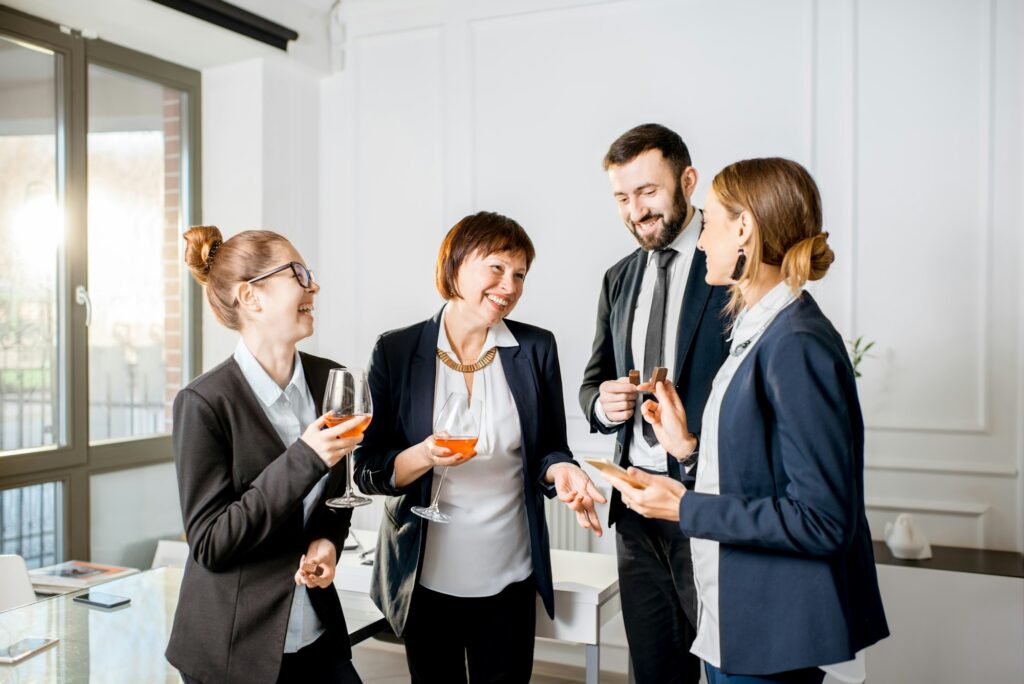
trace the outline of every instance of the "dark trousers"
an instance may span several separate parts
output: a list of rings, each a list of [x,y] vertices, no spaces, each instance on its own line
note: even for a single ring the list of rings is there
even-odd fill
[[[421,586],[415,587],[404,636],[407,660],[413,684],[465,684],[467,680],[473,684],[516,684],[529,682],[532,673],[535,632],[536,590],[533,578],[510,585],[495,596],[474,598],[456,597],[432,591]]]
[[[689,541],[674,522],[647,519],[625,508],[616,523],[618,569],[621,607],[635,680],[639,684],[697,684],[700,679],[701,660],[689,652],[696,634],[696,591],[694,585]]]
[[[313,643],[294,653],[284,653],[277,681],[281,684],[292,684],[296,682],[307,681],[332,684],[362,684],[362,681],[352,664],[351,660],[340,657],[334,650],[326,639],[322,636]],[[185,684],[203,684],[196,679],[181,673],[181,678]]]
[[[769,675],[729,675],[709,664],[705,663],[705,669],[707,674],[708,684],[821,684],[825,676],[824,671],[818,668],[808,668]]]
[[[294,682],[307,681],[329,682],[340,684],[361,684],[361,680],[350,659],[341,658],[334,650],[327,639],[322,636],[313,643],[294,653],[284,653],[278,679],[279,684],[290,684]]]

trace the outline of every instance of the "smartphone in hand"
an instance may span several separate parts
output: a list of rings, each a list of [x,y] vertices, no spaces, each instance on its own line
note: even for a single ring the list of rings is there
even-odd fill
[[[631,477],[626,470],[619,465],[607,459],[589,458],[584,458],[585,462],[592,466],[602,473],[607,473],[617,477],[633,487],[641,490],[646,489],[646,485]]]

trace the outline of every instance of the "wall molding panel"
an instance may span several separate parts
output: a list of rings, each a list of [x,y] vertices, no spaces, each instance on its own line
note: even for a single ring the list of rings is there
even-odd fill
[[[590,433],[575,397],[591,347],[597,299],[604,270],[635,247],[617,215],[600,161],[609,143],[629,126],[657,120],[679,131],[687,141],[700,176],[693,203],[700,207],[716,170],[739,158],[786,156],[809,166],[821,188],[826,224],[837,259],[827,278],[810,288],[844,337],[878,341],[858,384],[867,427],[865,488],[875,535],[902,510],[920,516],[932,543],[1024,550],[1024,280],[1019,269],[1024,257],[1024,96],[1024,6],[1014,0],[899,0],[782,0],[770,4],[747,0],[390,0],[345,0],[348,65],[321,90],[321,130],[329,146],[320,153],[325,199],[319,224],[321,252],[339,257],[329,282],[346,294],[340,312],[325,313],[318,348],[331,353],[338,339],[345,363],[363,365],[378,333],[425,319],[442,305],[433,288],[433,266],[442,236],[455,221],[474,210],[493,210],[512,216],[528,230],[539,252],[513,317],[553,330],[558,338],[570,445],[578,455],[610,456],[612,438]]]

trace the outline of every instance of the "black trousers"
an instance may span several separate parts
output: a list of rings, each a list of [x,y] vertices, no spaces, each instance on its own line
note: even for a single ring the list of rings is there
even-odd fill
[[[363,684],[350,659],[342,658],[336,654],[327,641],[322,636],[313,643],[294,653],[287,653],[283,655],[281,667],[277,680],[281,684],[290,684],[307,680],[319,684]],[[198,680],[181,673],[181,678],[185,684],[203,684]]]
[[[339,657],[326,639],[321,636],[313,643],[294,653],[284,653],[278,679],[279,684],[291,684],[295,682],[308,681],[328,682],[340,684],[361,684],[362,682],[350,659]]]
[[[674,522],[647,519],[626,508],[616,523],[618,567],[621,608],[636,684],[696,684],[700,681],[701,660],[689,652],[696,634],[696,592],[694,584],[689,540]]]
[[[465,684],[467,680],[473,684],[526,684],[532,676],[535,633],[536,587],[532,578],[509,585],[497,595],[477,598],[454,597],[417,586],[414,591],[404,637],[407,660],[413,684]]]

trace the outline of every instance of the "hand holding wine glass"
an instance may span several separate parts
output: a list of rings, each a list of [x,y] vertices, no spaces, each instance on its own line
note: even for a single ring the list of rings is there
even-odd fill
[[[307,427],[301,438],[312,449],[328,468],[334,467],[341,459],[350,454],[363,438],[361,431],[354,436],[342,436],[350,433],[365,421],[364,417],[358,416],[333,427],[328,427],[328,414],[324,414]]]
[[[365,374],[361,370],[336,368],[330,371],[323,406],[324,413],[323,420],[328,429],[323,432],[339,431],[338,440],[357,438],[361,441],[362,435],[371,422],[373,413],[372,400]],[[346,465],[346,488],[342,496],[330,499],[325,503],[331,508],[353,508],[371,503],[371,499],[355,494],[352,485],[352,459],[348,458]]]
[[[454,393],[449,395],[442,408],[434,425],[433,435],[427,440],[428,449],[436,465],[444,465],[437,490],[429,507],[415,506],[411,510],[415,515],[437,523],[451,523],[451,516],[439,510],[438,501],[450,465],[459,465],[476,455],[475,447],[479,437],[479,428],[476,420],[470,410],[470,399],[468,395]],[[458,460],[448,460],[451,456],[457,456]]]
[[[468,461],[475,453],[475,449],[468,455],[456,452],[449,448],[440,445],[432,434],[420,443],[423,447],[424,461],[425,467],[430,468],[444,466],[457,466]]]

